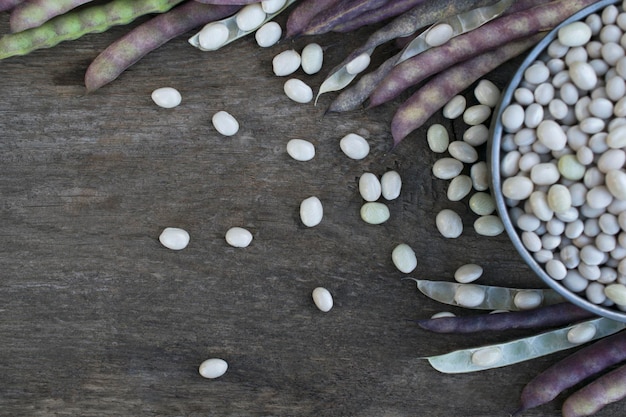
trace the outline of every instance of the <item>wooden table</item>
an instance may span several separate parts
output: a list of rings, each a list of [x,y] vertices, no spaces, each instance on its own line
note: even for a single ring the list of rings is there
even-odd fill
[[[322,97],[317,105],[292,103],[282,92],[283,79],[272,75],[271,60],[279,51],[317,41],[326,48],[324,71],[316,75],[295,74],[317,88],[328,71],[359,43],[365,32],[300,39],[261,50],[251,36],[216,53],[200,53],[181,37],[150,54],[108,87],[86,96],[82,81],[89,60],[128,28],[117,29],[0,63],[2,151],[0,157],[2,284],[0,288],[0,414],[4,416],[477,416],[506,416],[516,408],[523,384],[566,352],[505,368],[464,375],[441,375],[420,357],[531,334],[526,332],[464,336],[434,335],[418,329],[412,320],[450,309],[418,294],[414,283],[394,267],[390,254],[397,243],[407,243],[417,252],[418,266],[410,277],[451,280],[457,267],[474,261],[485,268],[481,283],[529,288],[543,286],[520,259],[506,235],[482,238],[473,231],[475,216],[464,201],[451,203],[446,197],[447,182],[433,178],[430,167],[438,157],[428,149],[423,128],[390,153],[389,121],[400,100],[373,110],[324,115],[333,93]],[[392,218],[382,225],[366,225],[359,217],[358,177],[366,171],[379,175],[394,168],[404,179],[400,198],[388,203]],[[435,214],[448,207],[462,215],[466,228],[459,239],[444,239],[435,228]],[[371,154],[363,161],[350,160],[339,150],[339,139],[352,131],[365,136],[371,145]],[[299,202],[315,194],[324,203],[323,223],[310,229],[300,223]],[[169,251],[157,241],[161,230],[169,226],[185,228],[192,235],[190,245],[182,251]],[[318,152],[311,162],[297,162],[288,156],[284,147],[291,137],[313,141]],[[221,137],[211,125],[211,116],[220,109],[230,111],[242,125],[237,136]],[[169,85],[181,91],[184,102],[175,109],[160,109],[149,99],[152,90]],[[214,356],[226,359],[231,367],[222,378],[207,381],[198,374],[199,363]],[[255,237],[249,248],[231,248],[223,236],[232,225],[248,228]],[[336,306],[328,313],[319,312],[312,303],[311,290],[322,285],[333,293]],[[558,416],[563,397],[523,416]],[[446,123],[453,138],[460,138],[465,127],[437,116],[431,122]],[[514,66],[497,70],[490,79],[504,86]],[[598,417],[622,416],[623,403],[606,408]],[[393,51],[389,46],[380,50],[381,58]],[[0,28],[7,31],[5,15]]]

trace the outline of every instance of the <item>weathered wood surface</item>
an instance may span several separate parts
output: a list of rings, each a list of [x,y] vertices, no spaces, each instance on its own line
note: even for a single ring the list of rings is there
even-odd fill
[[[217,53],[201,53],[179,38],[149,55],[116,82],[91,95],[85,95],[81,79],[90,60],[126,29],[120,28],[0,63],[2,82],[0,167],[2,279],[0,290],[0,415],[13,416],[503,416],[514,410],[524,383],[564,353],[503,369],[459,376],[441,375],[419,357],[511,338],[528,333],[464,336],[433,335],[417,329],[411,321],[447,308],[418,295],[414,284],[392,266],[390,252],[401,241],[415,248],[420,264],[411,276],[451,280],[455,268],[472,261],[485,267],[483,283],[529,287],[542,286],[521,261],[505,235],[489,239],[475,235],[466,201],[451,204],[445,197],[447,183],[433,178],[430,169],[437,157],[428,150],[422,130],[390,152],[389,121],[397,102],[372,111],[323,115],[332,95],[322,97],[318,106],[293,104],[281,93],[284,80],[271,75],[271,59],[279,51],[315,40],[326,47],[326,71],[359,42],[358,34],[301,39],[260,50],[249,37]],[[365,225],[359,217],[358,176],[367,171],[379,174],[395,168],[405,181],[400,199],[389,203],[392,219],[380,226]],[[435,229],[435,213],[449,207],[462,214],[466,229],[459,239],[443,239]],[[366,136],[373,148],[364,161],[351,161],[339,151],[338,140],[351,131]],[[323,200],[325,215],[321,225],[308,229],[299,222],[298,203],[313,194]],[[188,229],[192,243],[180,253],[163,248],[156,238],[167,225]],[[232,112],[242,124],[237,136],[224,139],[211,127],[210,116],[219,109]],[[164,86],[178,87],[184,97],[181,107],[169,110],[157,108],[150,100],[151,90]],[[318,153],[311,162],[295,162],[285,152],[286,141],[297,136],[314,142]],[[218,380],[201,379],[196,368],[209,357],[225,358],[231,368]],[[251,229],[254,241],[247,249],[231,249],[224,240],[225,230],[234,225]],[[315,286],[325,286],[335,295],[335,308],[325,315],[315,308],[309,295]],[[562,398],[525,416],[558,416]],[[495,72],[493,79],[503,86],[512,67]],[[621,405],[606,408],[599,416],[621,416]],[[296,75],[317,87],[325,71],[315,76]],[[463,126],[448,124],[453,135],[460,137]]]

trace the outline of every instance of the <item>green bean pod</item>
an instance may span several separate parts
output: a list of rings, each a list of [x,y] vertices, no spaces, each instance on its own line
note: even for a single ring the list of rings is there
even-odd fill
[[[454,282],[415,279],[416,284],[419,291],[428,297],[434,300],[445,304],[463,307],[456,299],[457,290],[465,286],[471,286],[481,290],[485,296],[483,301],[480,304],[470,307],[474,309],[487,310],[502,310],[517,311],[522,309],[515,302],[516,296],[521,293],[532,292],[536,294],[540,297],[541,301],[537,307],[561,303],[567,301],[553,289],[523,289],[471,284],[466,284]]]
[[[453,351],[445,354],[426,357],[430,364],[437,370],[443,373],[464,373],[477,371],[506,366],[551,354],[560,351],[572,348],[578,345],[568,341],[567,334],[575,325],[566,327],[503,343]],[[596,326],[597,331],[591,340],[599,339],[623,330],[625,326],[624,323],[606,318],[597,318],[587,322]],[[479,361],[475,359],[485,352],[491,352],[496,353],[491,361]]]
[[[35,50],[52,47],[64,41],[75,40],[86,34],[103,32],[114,26],[127,24],[141,16],[152,13],[163,13],[185,0],[113,0],[107,3],[73,11],[56,17],[37,27],[6,35],[0,38],[0,60],[13,56],[25,55]]]

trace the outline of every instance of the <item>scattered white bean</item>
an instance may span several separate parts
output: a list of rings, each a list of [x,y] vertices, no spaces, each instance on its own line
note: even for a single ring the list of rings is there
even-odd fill
[[[470,169],[470,176],[472,179],[472,184],[475,190],[480,191],[486,191],[489,187],[489,170],[486,161],[480,161],[472,165]]]
[[[308,227],[313,227],[319,224],[323,217],[323,206],[319,198],[315,196],[311,196],[301,202],[300,207],[300,217],[303,224]]]
[[[449,144],[448,149],[449,152],[452,157],[464,163],[475,163],[478,159],[478,152],[473,146],[468,143],[464,141],[454,141]]]
[[[315,43],[308,43],[303,49],[301,53],[301,64],[302,68],[305,73],[310,75],[315,74],[321,70],[323,63],[323,49],[319,44]]]
[[[433,124],[428,128],[427,133],[427,140],[429,147],[433,152],[437,153],[441,153],[445,152],[448,148],[449,142],[449,135],[447,129],[443,125],[439,124]]]
[[[455,158],[445,157],[441,158],[434,163],[432,169],[433,174],[436,178],[443,179],[451,179],[459,175],[463,169],[463,163]]]
[[[393,249],[392,254],[392,261],[398,270],[406,274],[410,273],[416,268],[417,264],[417,259],[414,250],[408,245],[404,243],[398,245]]]
[[[471,126],[481,124],[485,122],[491,115],[491,107],[483,104],[478,104],[469,107],[464,111],[463,116],[463,121],[467,124]]]
[[[293,78],[286,81],[284,85],[284,91],[288,98],[298,103],[306,103],[310,102],[313,98],[313,93],[311,88],[307,84],[302,81],[298,79]]]
[[[315,147],[311,142],[301,139],[292,139],[288,141],[286,148],[288,154],[294,159],[298,161],[308,161],[314,158],[316,152]]]
[[[447,198],[451,201],[460,201],[469,194],[472,188],[472,181],[470,177],[466,175],[459,175],[451,180],[447,190]]]
[[[470,126],[463,134],[463,140],[469,144],[475,147],[482,145],[488,141],[489,137],[489,128],[484,124],[476,124],[478,125]]]
[[[470,197],[469,202],[469,208],[476,214],[480,216],[484,216],[492,214],[495,210],[495,201],[492,196],[488,193],[484,192],[476,192]]]
[[[444,106],[442,110],[443,116],[448,119],[455,119],[463,114],[466,108],[467,101],[465,97],[461,95],[457,95],[447,102]]]
[[[327,312],[331,310],[334,304],[333,298],[331,293],[325,288],[321,287],[318,287],[313,290],[312,294],[312,298],[316,306],[319,310],[323,312]]]
[[[393,200],[399,197],[401,191],[402,185],[402,179],[397,171],[392,170],[384,173],[381,178],[381,190],[383,198],[387,200]]]
[[[174,88],[170,87],[162,87],[153,91],[151,95],[152,100],[160,107],[165,108],[173,108],[179,106],[182,100],[182,97],[179,91]]]
[[[347,156],[352,159],[359,160],[364,159],[369,153],[370,147],[366,139],[361,136],[354,133],[350,133],[343,137],[340,141],[340,147],[343,152]]]
[[[298,70],[301,64],[301,56],[296,50],[290,49],[281,52],[275,56],[272,61],[272,65],[274,74],[278,76],[286,76],[291,74]]]
[[[232,136],[236,134],[239,130],[239,124],[237,120],[229,113],[225,111],[219,111],[214,114],[212,118],[212,122],[216,130],[221,134],[225,136]]]
[[[496,236],[504,232],[504,226],[500,218],[496,215],[484,215],[476,219],[474,223],[474,229],[477,234],[484,236]]]
[[[436,227],[443,237],[450,238],[455,238],[459,237],[462,233],[463,229],[462,219],[457,213],[450,209],[443,209],[437,214],[436,219]]]
[[[376,175],[372,173],[366,172],[361,175],[359,179],[359,191],[362,198],[366,201],[370,201],[370,202],[378,200],[381,196],[382,190],[381,182]]]
[[[363,221],[370,224],[381,224],[387,221],[390,216],[390,212],[388,207],[384,203],[376,202],[368,202],[363,204],[360,210],[360,215]]]
[[[252,241],[253,237],[251,232],[244,228],[240,227],[233,227],[227,230],[225,235],[225,239],[229,245],[240,248],[244,248],[250,245]]]
[[[483,268],[476,264],[471,263],[463,265],[456,270],[454,274],[454,278],[457,282],[466,284],[475,281],[482,276],[483,272]]]
[[[492,108],[496,106],[500,98],[500,91],[498,87],[492,82],[486,79],[481,79],[474,90],[474,94],[479,103],[486,105]]]
[[[228,368],[227,362],[222,359],[216,358],[212,358],[206,360],[200,364],[199,368],[199,372],[202,377],[209,379],[214,379],[220,377],[225,374]]]
[[[174,250],[181,250],[187,247],[190,240],[190,237],[188,232],[180,228],[170,227],[166,227],[159,236],[159,240],[163,246],[169,249]]]

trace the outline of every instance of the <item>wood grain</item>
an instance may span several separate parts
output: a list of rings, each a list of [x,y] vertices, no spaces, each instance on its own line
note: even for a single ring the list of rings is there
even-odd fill
[[[475,219],[464,201],[451,204],[444,195],[448,183],[433,178],[430,169],[437,157],[428,150],[422,128],[391,153],[389,123],[398,101],[371,111],[323,115],[332,95],[321,98],[318,106],[293,104],[282,92],[283,79],[271,75],[271,58],[280,51],[316,40],[326,48],[325,70],[334,67],[362,37],[364,32],[300,39],[261,50],[250,37],[215,53],[201,53],[179,38],[147,56],[115,82],[87,96],[81,80],[90,59],[127,29],[120,28],[0,63],[3,99],[0,103],[2,150],[0,157],[1,270],[0,303],[0,415],[13,416],[460,416],[503,417],[515,409],[522,386],[562,353],[509,368],[453,377],[435,372],[420,357],[462,347],[504,340],[526,333],[465,336],[432,335],[416,328],[412,321],[446,308],[418,295],[414,284],[392,266],[392,247],[404,241],[416,250],[419,264],[412,276],[450,280],[458,266],[472,261],[485,267],[484,283],[528,287],[543,286],[519,258],[505,235],[492,238],[476,236],[471,225]],[[360,221],[357,179],[364,172],[382,173],[395,168],[405,181],[400,199],[390,202],[391,220],[373,227]],[[460,239],[441,238],[434,225],[435,214],[443,208],[453,208],[462,215],[466,229]],[[373,148],[364,161],[351,161],[339,151],[338,140],[350,131],[364,135]],[[298,219],[299,202],[312,194],[320,197],[326,211],[321,225],[306,229]],[[159,245],[158,234],[166,226],[182,227],[191,234],[190,246],[178,253]],[[312,141],[318,150],[314,160],[304,163],[292,160],[284,151],[287,140],[298,137]],[[152,89],[170,85],[182,91],[183,103],[176,109],[159,109],[149,100]],[[210,124],[211,115],[225,109],[239,120],[242,130],[233,138],[220,137]],[[203,380],[196,371],[201,361],[218,356],[230,362],[229,372],[217,380]],[[248,227],[255,237],[246,250],[228,247],[223,235],[230,226]],[[333,293],[336,307],[324,315],[311,303],[311,290],[321,284]],[[561,398],[524,416],[558,416]],[[513,69],[511,65],[494,73],[492,79],[503,86]],[[457,139],[464,127],[437,116],[432,121],[445,123]],[[325,71],[314,76],[295,75],[318,87]],[[604,417],[622,415],[619,404],[598,414]]]

